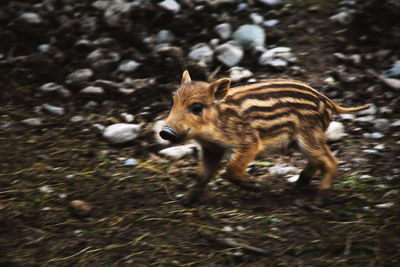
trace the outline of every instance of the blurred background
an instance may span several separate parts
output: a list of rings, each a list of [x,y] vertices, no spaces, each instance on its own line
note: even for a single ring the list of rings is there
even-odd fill
[[[400,2],[396,0],[194,0],[136,1],[120,0],[79,1],[72,0],[13,1],[1,0],[0,9],[0,266],[85,266],[89,265],[124,266],[199,266],[352,265],[395,266],[400,264],[399,188],[400,166]],[[179,85],[182,73],[187,68],[193,80],[211,81],[223,77],[230,77],[234,84],[265,80],[269,78],[289,78],[304,81],[342,105],[348,107],[372,103],[371,108],[356,115],[337,115],[328,135],[330,147],[340,160],[339,175],[331,197],[333,203],[323,208],[312,207],[312,201],[318,181],[314,181],[309,193],[293,190],[293,182],[306,163],[300,154],[262,157],[250,165],[247,171],[264,186],[263,194],[252,194],[236,188],[218,177],[213,181],[199,205],[193,208],[183,208],[177,201],[186,191],[195,173],[199,149],[195,143],[174,147],[160,140],[157,134],[171,105],[171,95]]]

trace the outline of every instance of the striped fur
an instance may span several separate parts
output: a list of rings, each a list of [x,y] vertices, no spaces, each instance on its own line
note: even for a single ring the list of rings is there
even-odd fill
[[[193,139],[197,140],[202,147],[203,153],[199,168],[199,175],[195,183],[185,200],[187,204],[195,201],[201,194],[205,186],[217,171],[224,152],[229,149],[233,152],[226,166],[225,178],[246,189],[257,190],[259,186],[246,178],[245,171],[248,165],[260,151],[265,150],[269,151],[286,149],[290,145],[295,144],[305,155],[309,161],[299,178],[299,185],[308,184],[309,180],[319,172],[323,174],[317,201],[321,202],[327,190],[331,187],[337,172],[337,160],[332,154],[326,144],[325,132],[331,121],[333,114],[352,113],[368,108],[368,105],[354,108],[345,108],[340,106],[308,85],[300,81],[285,79],[273,79],[261,82],[230,87],[230,79],[225,78],[209,83],[192,81],[187,70],[183,75],[181,85],[174,95],[174,103],[165,124],[176,132],[178,141]]]

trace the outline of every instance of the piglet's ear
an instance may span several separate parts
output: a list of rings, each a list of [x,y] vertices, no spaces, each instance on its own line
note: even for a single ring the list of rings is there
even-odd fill
[[[188,71],[186,70],[185,70],[182,75],[181,85],[182,84],[188,82],[192,81],[191,80],[191,78]]]
[[[209,90],[210,96],[214,97],[215,100],[219,101],[225,98],[227,94],[230,87],[231,79],[227,78],[221,78],[223,79],[219,79],[213,82],[209,85]]]

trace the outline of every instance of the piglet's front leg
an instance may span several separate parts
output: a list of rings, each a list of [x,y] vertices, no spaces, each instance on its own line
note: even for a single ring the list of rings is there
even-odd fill
[[[246,170],[249,163],[253,161],[258,152],[257,148],[257,144],[253,144],[256,147],[250,146],[246,149],[242,149],[234,151],[234,153],[232,157],[229,161],[226,168],[226,172],[223,177],[238,186],[246,190],[253,191],[261,191],[259,184],[255,181],[250,180],[246,178]]]
[[[219,168],[220,164],[224,154],[224,149],[218,147],[206,146],[202,146],[202,154],[200,163],[198,169],[198,175],[196,179],[188,193],[184,197],[181,201],[182,204],[186,206],[190,206],[196,202],[201,196],[204,192],[205,188],[210,180],[214,177]]]

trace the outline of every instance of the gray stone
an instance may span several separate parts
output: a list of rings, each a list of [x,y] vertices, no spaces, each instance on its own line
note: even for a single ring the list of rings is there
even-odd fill
[[[373,132],[375,133],[370,134],[372,133],[364,133],[363,136],[368,138],[379,139],[383,138],[384,136],[382,133],[378,132]]]
[[[367,109],[359,112],[358,114],[361,115],[373,115],[377,114],[377,108],[374,104],[370,104],[370,107]]]
[[[263,22],[263,26],[270,27],[272,27],[279,23],[279,20],[275,19],[270,19],[272,20],[268,20]]]
[[[261,14],[255,13],[251,13],[250,15],[250,19],[251,19],[253,23],[257,25],[257,24],[261,24],[264,20],[263,16],[259,15]]]
[[[76,116],[71,117],[70,121],[73,122],[80,122],[85,120],[84,117],[83,117],[79,115],[74,115]]]
[[[253,75],[254,74],[250,71],[242,67],[233,67],[229,69],[230,74],[230,78],[231,78],[233,82],[235,82],[252,77]]]
[[[178,13],[180,10],[180,4],[177,2],[173,0],[165,0],[161,2],[158,5],[165,9],[170,11],[174,13]]]
[[[284,3],[284,0],[259,0],[260,3],[270,6],[274,6],[281,5]]]
[[[101,87],[93,86],[90,86],[86,87],[79,92],[82,94],[86,94],[99,95],[104,94],[104,89]]]
[[[215,28],[215,30],[222,40],[224,40],[229,39],[232,33],[232,28],[230,24],[228,23],[224,23],[217,25]]]
[[[340,122],[332,121],[329,125],[328,129],[326,130],[326,134],[328,141],[335,141],[339,140],[344,136],[346,136],[344,128],[344,125]]]
[[[297,168],[289,166],[276,165],[272,167],[271,167],[268,169],[271,174],[280,175],[288,175],[286,174],[292,173],[297,171]]]
[[[389,129],[390,129],[391,125],[389,120],[387,119],[382,118],[380,119],[376,119],[374,122],[374,128],[381,131],[385,131]]]
[[[128,159],[124,162],[124,166],[135,166],[139,163],[135,160],[136,159],[130,158]]]
[[[42,19],[40,15],[36,13],[32,12],[24,12],[26,13],[22,13],[19,17],[20,20],[28,24],[40,24],[42,23]]]
[[[25,119],[20,122],[22,123],[29,126],[37,127],[42,125],[42,123],[41,119],[37,118],[27,118],[29,119]]]
[[[376,154],[379,152],[377,150],[373,149],[366,149],[362,151],[369,154]]]
[[[247,24],[241,26],[234,32],[233,37],[236,42],[245,49],[252,49],[258,46],[259,46],[263,47],[265,42],[266,36],[263,28],[257,25]]]
[[[133,140],[140,134],[141,130],[141,126],[137,124],[117,123],[119,124],[114,124],[109,126],[105,128],[103,135],[110,143],[115,144],[121,144],[126,143]]]
[[[400,60],[397,60],[394,64],[392,68],[383,72],[382,71],[382,76],[386,78],[388,78],[400,76]]]
[[[46,53],[50,51],[50,45],[48,44],[42,44],[38,46],[38,51],[42,53]]]
[[[200,64],[202,64],[204,65],[212,62],[213,58],[213,51],[207,44],[203,43],[199,43],[191,48],[191,50],[188,56],[191,59],[196,61]]]
[[[118,71],[125,72],[132,72],[136,70],[140,65],[141,64],[133,60],[129,60],[129,61],[124,62],[118,66]]]
[[[159,42],[165,43],[172,42],[174,39],[175,38],[171,31],[167,30],[160,30],[157,35],[157,38]]]
[[[63,88],[63,86],[53,82],[49,82],[49,83],[44,84],[38,89],[41,91],[45,93],[51,92],[55,92],[59,90],[61,89],[59,88]]]
[[[79,69],[69,74],[66,79],[66,83],[69,84],[79,84],[83,82],[89,81],[92,77],[94,73],[93,72],[91,69],[85,68],[87,69]]]
[[[397,120],[392,123],[391,124],[392,127],[399,127],[400,125],[400,120]]]
[[[337,22],[343,25],[347,25],[351,23],[353,19],[353,12],[348,10],[344,11],[342,11],[337,14],[334,15],[330,17],[330,20]]]
[[[218,46],[215,51],[218,60],[227,66],[230,67],[234,66],[239,63],[242,58],[244,53],[240,46],[235,42],[231,41],[229,42],[228,42]]]
[[[65,114],[65,109],[62,107],[55,106],[47,104],[44,104],[43,107],[44,110],[54,115],[61,116]]]
[[[187,145],[176,146],[167,148],[160,151],[159,152],[161,155],[175,159],[180,159],[186,156],[191,155],[195,152],[198,146],[198,145],[191,144],[187,144]]]
[[[291,53],[291,48],[287,47],[275,47],[264,52],[260,57],[258,63],[261,65],[267,65],[280,68],[285,67],[287,66],[287,62],[294,62],[298,59]]]

